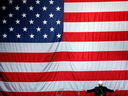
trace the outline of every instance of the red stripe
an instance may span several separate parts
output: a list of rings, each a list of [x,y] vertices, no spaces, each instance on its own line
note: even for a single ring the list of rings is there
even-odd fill
[[[1,72],[0,74],[1,78],[0,76],[0,81],[13,82],[39,82],[54,81],[84,81],[99,80],[100,77],[100,80],[128,80],[128,71],[124,71],[126,70],[122,71],[88,71],[84,72],[76,71],[77,72],[71,71],[55,72],[30,72],[32,73],[26,72],[27,73],[19,72]]]
[[[64,32],[63,39],[63,41],[74,42],[83,42],[87,41],[85,42],[92,41],[127,41],[128,39],[128,31],[119,31],[117,32],[75,32],[77,33],[69,32]]]
[[[98,51],[100,52],[96,51],[96,52],[94,51],[92,52],[59,52],[43,53],[0,53],[0,58],[1,56],[0,61],[3,62],[44,62],[59,61],[100,61],[115,60],[128,60],[128,51]]]
[[[72,2],[110,2],[123,1],[128,1],[128,0],[64,0],[65,3]]]
[[[64,22],[101,22],[104,21],[102,22],[109,21],[128,21],[128,11],[124,12],[93,12],[79,13],[64,13]]]
[[[56,96],[56,91],[48,92],[50,91],[46,92],[5,92],[1,91],[0,94],[0,96]],[[128,96],[128,90],[119,90],[113,93],[107,93],[107,95],[105,96]],[[60,95],[63,96],[78,96],[78,92],[78,91],[62,91],[64,92]],[[89,93],[82,91],[80,91],[80,95],[79,96],[94,96],[94,93]]]

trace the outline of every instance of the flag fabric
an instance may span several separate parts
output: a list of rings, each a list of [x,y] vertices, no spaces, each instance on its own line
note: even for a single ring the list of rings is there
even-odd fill
[[[102,80],[104,85],[111,89],[118,89],[118,91],[111,93],[107,93],[107,95],[112,96],[128,96],[128,0],[63,0],[1,0],[0,5],[1,9],[0,10],[0,96],[55,96],[59,91],[61,94],[61,96],[93,96],[93,93],[87,93],[82,91],[82,89],[91,89],[98,85],[98,81]]]

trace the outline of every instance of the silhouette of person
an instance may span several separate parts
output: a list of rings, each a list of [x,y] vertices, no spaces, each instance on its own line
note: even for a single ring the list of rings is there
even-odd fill
[[[82,90],[88,92],[86,93],[93,92],[95,93],[95,96],[106,96],[106,92],[113,92],[117,91],[117,89],[115,90],[108,89],[107,87],[103,86],[103,82],[101,81],[99,81],[98,84],[100,86],[93,88],[95,89],[92,89],[88,90],[84,89]]]

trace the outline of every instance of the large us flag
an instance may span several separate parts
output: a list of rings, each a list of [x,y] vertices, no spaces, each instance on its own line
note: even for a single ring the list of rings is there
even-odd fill
[[[114,93],[107,93],[107,95],[112,96],[128,96],[128,0],[64,0],[66,1],[60,0],[1,0],[0,3],[0,69],[0,96],[56,96],[59,92],[61,96],[91,96],[95,94],[91,93],[82,92],[82,89],[89,89],[93,88],[97,85],[97,81],[102,80],[104,85],[111,89],[118,89],[118,91]]]

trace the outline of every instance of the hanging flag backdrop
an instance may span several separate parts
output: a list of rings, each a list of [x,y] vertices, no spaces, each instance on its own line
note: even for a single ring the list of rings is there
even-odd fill
[[[63,0],[1,0],[0,3],[0,69],[0,96],[54,96],[59,94],[62,96],[91,96],[95,93],[87,93],[82,91],[82,89],[90,89],[94,88],[99,80],[102,80],[104,85],[111,89],[118,89],[118,91],[111,93],[107,93],[107,95],[112,96],[128,96],[128,0]]]

